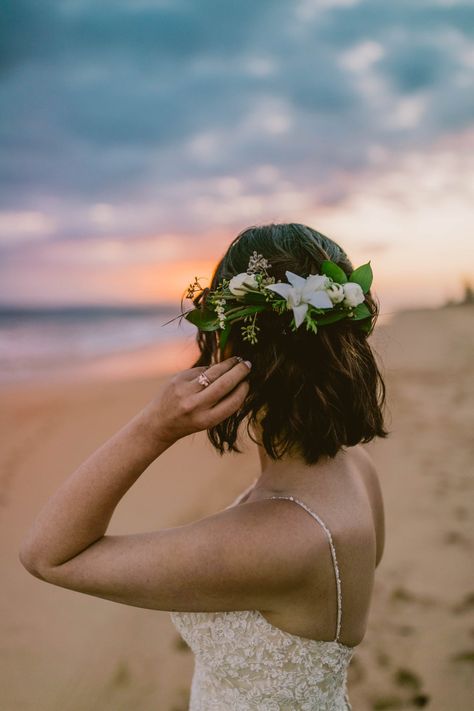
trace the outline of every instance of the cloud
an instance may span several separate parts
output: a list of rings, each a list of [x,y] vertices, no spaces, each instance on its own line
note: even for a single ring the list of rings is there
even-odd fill
[[[34,240],[48,232],[54,231],[55,227],[54,219],[40,212],[33,211],[15,212],[6,212],[0,212],[0,245],[4,244],[8,245],[12,241],[18,242]]]
[[[223,3],[219,0],[101,0],[42,1],[41,8],[32,0],[6,1],[1,29],[0,118],[0,210],[5,214],[43,214],[34,237],[54,242],[98,237],[130,240],[159,231],[182,234],[236,227],[259,216],[297,212],[311,205],[336,205],[347,199],[357,176],[377,164],[377,156],[401,156],[417,145],[424,150],[444,135],[465,129],[472,117],[472,52],[468,39],[474,16],[470,4],[417,0],[382,3],[377,0],[305,0],[294,4],[276,0]],[[17,226],[4,233],[4,250],[34,236]]]

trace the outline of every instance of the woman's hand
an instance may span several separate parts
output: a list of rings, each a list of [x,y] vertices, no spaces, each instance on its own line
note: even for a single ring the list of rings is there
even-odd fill
[[[249,388],[247,377],[251,365],[249,361],[244,361],[236,355],[209,367],[197,367],[181,371],[168,380],[158,395],[146,406],[152,425],[158,438],[164,442],[171,443],[189,434],[212,427],[233,414],[243,403]],[[197,380],[204,371],[211,385],[205,386]]]

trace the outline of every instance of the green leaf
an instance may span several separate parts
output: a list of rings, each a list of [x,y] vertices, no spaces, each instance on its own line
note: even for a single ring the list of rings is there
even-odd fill
[[[373,274],[371,266],[370,267],[370,260],[369,262],[359,267],[353,271],[349,278],[350,282],[358,283],[361,287],[364,294],[368,292],[372,283],[373,279]]]
[[[228,314],[228,319],[232,321],[239,319],[245,316],[266,310],[267,306],[263,304],[261,305],[255,305],[249,306],[238,311]]]
[[[206,331],[213,331],[219,329],[219,320],[216,313],[207,309],[194,309],[185,314],[186,319],[201,330]]]
[[[347,316],[347,313],[343,312],[333,312],[335,313],[328,314],[324,316],[319,316],[315,319],[318,325],[326,325],[337,322],[337,321],[341,320]]]
[[[317,323],[310,315],[309,309],[305,316],[306,330],[311,331],[316,334],[318,330]]]
[[[321,269],[322,273],[327,276],[331,278],[335,282],[339,284],[343,284],[347,282],[347,276],[343,270],[339,266],[330,260],[326,260],[322,262]]]
[[[267,302],[266,295],[262,293],[256,292],[248,292],[239,300],[244,303],[256,305],[259,304],[263,304]]]
[[[371,317],[366,319],[360,320],[358,323],[358,327],[362,330],[369,334],[371,333],[373,326]]]
[[[221,357],[223,357],[225,348],[226,346],[231,329],[232,324],[231,323],[227,323],[225,327],[221,332],[220,336],[219,345],[220,345]]]
[[[358,305],[353,309],[354,316],[350,320],[361,320],[372,316],[371,312],[365,303],[362,303]]]

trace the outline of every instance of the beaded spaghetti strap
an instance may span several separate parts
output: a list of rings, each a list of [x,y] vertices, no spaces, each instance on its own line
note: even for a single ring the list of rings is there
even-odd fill
[[[337,615],[336,636],[334,641],[338,642],[341,628],[342,610],[342,604],[341,585],[339,569],[337,561],[335,548],[331,534],[327,526],[318,515],[309,508],[304,502],[293,496],[271,496],[270,499],[285,499],[293,501],[298,504],[308,512],[321,525],[327,536],[330,548],[335,573],[337,593]]]

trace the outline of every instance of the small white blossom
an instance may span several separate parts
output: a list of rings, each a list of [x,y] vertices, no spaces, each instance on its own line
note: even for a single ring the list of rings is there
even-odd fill
[[[215,310],[219,320],[219,325],[221,329],[224,329],[226,325],[225,315],[225,311],[224,306],[226,302],[225,299],[216,299],[214,303],[215,305]]]
[[[229,282],[229,289],[233,295],[240,297],[244,296],[248,291],[254,289],[258,289],[258,283],[254,274],[250,274],[246,272],[235,275]]]
[[[254,250],[249,260],[247,271],[249,273],[261,271],[265,271],[272,266],[267,259],[264,258],[262,254],[258,254],[256,250]]]
[[[354,282],[348,282],[343,284],[344,296],[344,305],[350,307],[355,307],[364,301],[365,297],[362,289],[360,285]]]
[[[345,294],[342,285],[334,282],[327,287],[327,292],[333,304],[337,304],[344,300]]]

